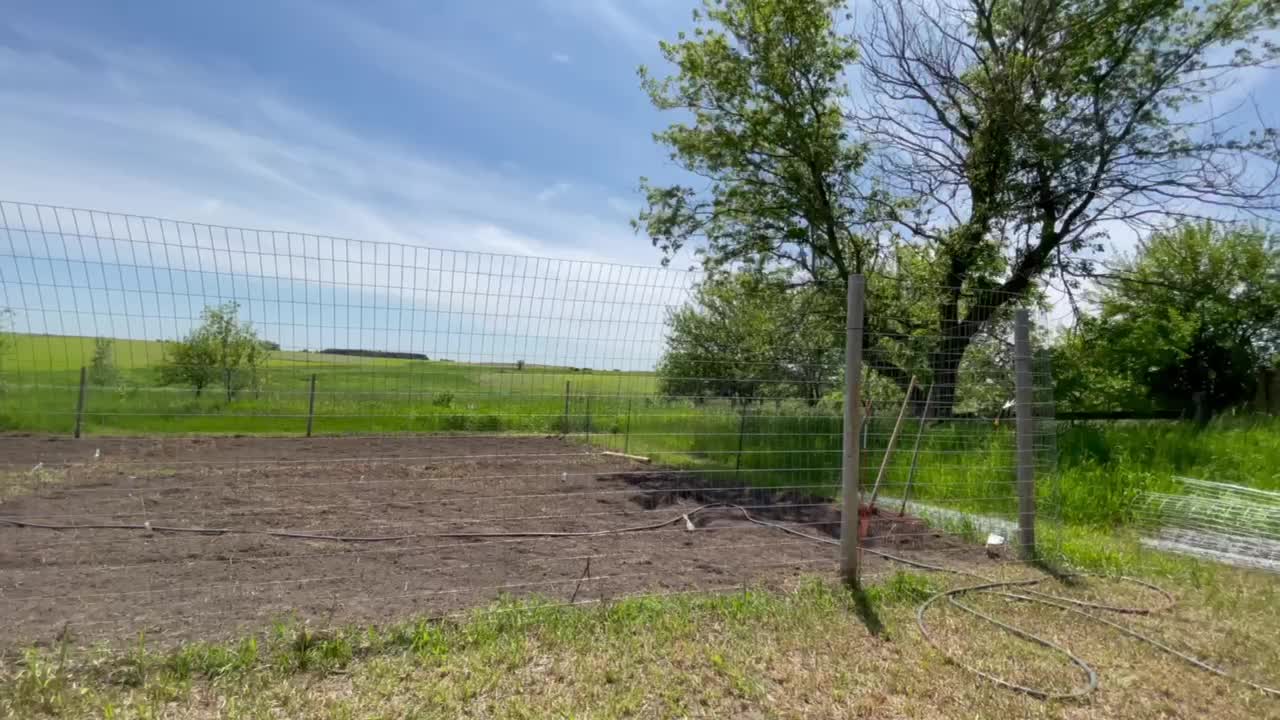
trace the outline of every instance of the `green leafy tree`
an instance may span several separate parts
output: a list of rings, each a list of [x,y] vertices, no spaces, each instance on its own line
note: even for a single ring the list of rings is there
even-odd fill
[[[1080,342],[1087,343],[1095,375],[1106,373],[1119,388],[1150,397],[1160,408],[1192,410],[1194,394],[1201,393],[1214,413],[1251,400],[1258,374],[1280,350],[1280,247],[1272,237],[1257,229],[1231,229],[1206,223],[1185,224],[1151,236],[1134,258],[1120,262],[1113,272],[1107,272],[1097,297],[1098,315],[1084,320],[1079,331]],[[1122,394],[1119,403],[1134,402]]]
[[[903,387],[914,372],[901,364],[904,347],[884,339],[910,338],[912,361],[922,353],[943,415],[954,405],[960,367],[970,346],[1008,318],[1008,307],[1031,302],[1047,278],[1089,275],[1105,229],[1115,223],[1141,224],[1174,214],[1212,214],[1222,208],[1271,213],[1277,197],[1266,170],[1276,162],[1276,132],[1234,115],[1230,123],[1205,122],[1208,102],[1237,72],[1267,65],[1278,50],[1259,35],[1276,25],[1277,5],[1249,0],[1216,0],[1197,6],[1155,1],[1071,0],[1054,3],[970,0],[947,4],[876,0],[861,31],[860,64],[867,92],[855,97],[845,91],[847,69],[860,56],[853,39],[840,32],[846,7],[837,0],[719,0],[695,15],[695,29],[660,47],[675,73],[661,78],[642,67],[641,80],[654,105],[680,117],[654,137],[695,183],[641,183],[648,203],[635,222],[669,257],[692,244],[709,272],[787,271],[789,282],[841,292],[850,273],[881,275],[915,289],[903,303],[868,302],[864,349],[877,372]]]
[[[1140,412],[1159,409],[1142,381],[1116,370],[1109,358],[1104,361],[1103,357],[1109,350],[1098,335],[1096,320],[1090,317],[1082,317],[1075,326],[1055,339],[1051,349],[1051,363],[1055,406],[1061,410],[1071,412],[1093,411],[1098,412]]]
[[[88,370],[88,378],[91,384],[99,386],[105,386],[114,384],[118,378],[118,373],[114,363],[113,348],[113,339],[100,337],[95,339],[94,350]]]
[[[782,262],[814,280],[863,271],[870,254],[867,242],[852,231],[859,225],[863,204],[855,187],[856,173],[864,162],[865,148],[847,134],[842,118],[842,103],[846,97],[844,72],[858,55],[853,42],[837,32],[835,14],[841,4],[833,0],[777,1],[725,0],[694,12],[696,27],[691,36],[681,33],[677,41],[660,43],[661,54],[677,69],[672,77],[659,77],[643,66],[638,73],[653,104],[661,110],[680,111],[688,117],[654,135],[680,167],[706,181],[705,190],[682,184],[660,185],[641,179],[648,204],[635,222],[669,258],[691,242],[702,244],[703,267],[711,271]]]
[[[198,397],[208,387],[222,385],[229,399],[245,387],[257,387],[260,370],[269,358],[270,352],[249,323],[241,323],[238,317],[238,303],[231,302],[215,307],[208,307],[202,312],[200,324],[182,340],[165,344],[165,359],[160,366],[160,379],[165,384],[182,384],[192,387]]]
[[[698,400],[719,397],[745,403],[765,398],[801,398],[815,404],[838,379],[844,341],[830,318],[834,311],[825,300],[830,297],[808,288],[791,288],[779,280],[755,274],[741,273],[716,279],[700,287],[694,304],[675,310],[668,319],[669,331],[667,350],[658,367],[661,391],[668,396],[692,397]]]

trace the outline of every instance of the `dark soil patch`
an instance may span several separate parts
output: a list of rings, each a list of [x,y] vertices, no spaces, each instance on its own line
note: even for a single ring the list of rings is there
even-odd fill
[[[137,640],[217,639],[260,629],[269,621],[289,616],[320,624],[379,623],[464,610],[506,595],[537,595],[564,602],[600,600],[633,594],[725,589],[746,584],[783,588],[805,574],[834,572],[836,548],[749,523],[738,513],[725,510],[699,514],[691,532],[679,516],[701,505],[718,501],[750,507],[753,515],[825,536],[839,534],[839,513],[829,500],[764,490],[724,490],[703,484],[695,474],[665,470],[595,453],[555,438],[512,437],[244,438],[94,438],[82,440],[9,435],[1,437],[0,516],[63,525],[116,524],[293,531],[351,536],[417,534],[394,542],[346,543],[245,534],[194,534],[125,529],[51,530],[0,526],[0,625],[6,628],[4,645],[54,642],[65,632],[76,640]],[[981,562],[982,550],[941,537],[911,518],[884,517],[873,521],[871,544],[916,550],[918,560]],[[514,537],[471,539],[430,537],[445,532],[584,532],[656,523],[668,519],[677,521],[656,530],[584,537]],[[895,567],[868,555],[869,575]],[[33,483],[31,469],[39,462],[45,475]]]
[[[806,533],[836,539],[841,537],[841,511],[830,498],[789,490],[777,490],[765,487],[724,487],[692,473],[659,471],[640,473],[629,472],[600,477],[602,481],[620,479],[644,491],[632,496],[633,502],[648,509],[692,503],[696,505],[717,504],[744,508],[754,517],[771,522],[784,523]],[[965,547],[952,537],[917,518],[898,514],[889,509],[877,507],[869,515],[868,531],[863,539],[863,546],[877,549],[954,550]],[[741,519],[743,514],[734,507],[712,510],[706,513]]]

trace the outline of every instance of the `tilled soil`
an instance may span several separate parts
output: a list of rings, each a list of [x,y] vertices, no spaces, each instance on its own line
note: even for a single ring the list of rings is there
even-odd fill
[[[720,590],[749,584],[783,588],[804,574],[833,574],[838,548],[750,522],[740,509],[721,505],[692,512],[711,503],[733,503],[760,519],[823,537],[839,536],[840,512],[826,499],[779,492],[710,486],[693,473],[664,469],[600,453],[553,437],[235,438],[69,438],[8,435],[0,439],[0,517],[76,530],[0,525],[0,619],[6,645],[96,640],[226,638],[286,617],[318,624],[381,623],[454,612],[510,596],[539,596],[559,602],[587,602],[636,594]],[[909,517],[873,517],[868,544],[927,562],[982,564],[982,549],[959,544]],[[274,536],[258,531],[365,538],[361,542]],[[865,571],[872,576],[894,565],[867,554]],[[587,533],[641,527],[633,531],[593,535],[533,536],[513,533]],[[176,532],[168,528],[250,531],[243,532]]]

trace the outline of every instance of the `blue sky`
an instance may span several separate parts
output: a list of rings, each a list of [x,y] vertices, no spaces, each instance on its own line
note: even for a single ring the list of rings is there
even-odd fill
[[[649,135],[663,123],[637,85],[636,65],[658,63],[657,41],[689,25],[692,0],[529,0],[521,2],[185,2],[57,3],[17,1],[0,18],[0,98],[7,109],[0,121],[6,148],[0,184],[0,198],[433,246],[653,264],[659,255],[626,224],[638,209],[637,180],[643,174],[659,178],[673,171]]]
[[[639,205],[638,176],[671,177],[675,171],[649,135],[664,122],[637,85],[636,66],[660,63],[657,42],[689,24],[692,0],[563,0],[469,3],[221,2],[42,3],[18,0],[0,18],[0,125],[5,151],[0,170],[0,198],[431,248],[627,263],[656,269],[660,254],[628,226]],[[146,233],[138,224],[109,232],[98,215],[99,235],[118,238],[86,253],[70,238],[34,234],[7,238],[17,257],[0,264],[15,330],[139,338],[178,337],[192,327],[202,307],[234,298],[263,334],[292,347],[358,346],[423,352],[462,360],[547,362],[629,368],[651,366],[661,350],[663,304],[680,300],[682,280],[590,265],[521,266],[527,281],[508,284],[499,303],[476,256],[473,273],[396,275],[373,264],[356,269],[335,260],[272,266],[268,281],[244,280],[242,262],[255,258],[253,240],[236,241],[243,256],[182,255],[157,262],[164,272],[138,271],[134,258],[153,255],[125,239]],[[36,217],[28,207],[22,226],[74,224],[74,215]],[[168,227],[168,240],[203,237],[206,229]],[[599,279],[605,272],[618,287],[601,295]],[[669,286],[670,297],[646,297],[647,288]],[[558,302],[518,301],[536,295]]]

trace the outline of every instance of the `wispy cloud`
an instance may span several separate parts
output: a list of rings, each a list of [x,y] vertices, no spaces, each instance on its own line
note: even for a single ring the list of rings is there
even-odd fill
[[[617,214],[629,217],[635,214],[637,207],[637,202],[625,200],[616,196],[609,196],[606,200],[607,206]]]
[[[634,12],[636,8],[644,9],[640,3],[611,0],[549,0],[545,7],[553,14],[567,14],[594,31],[601,32],[623,42],[634,52],[651,52],[655,50],[661,36],[653,26]],[[650,6],[649,11],[657,10]]]
[[[616,120],[583,103],[541,91],[521,80],[510,78],[438,48],[411,30],[382,24],[355,10],[322,2],[300,6],[308,18],[320,26],[352,54],[362,57],[408,86],[427,91],[426,101],[439,102],[441,94],[467,98],[473,101],[485,103],[499,97],[507,111],[517,108],[524,123],[564,131],[591,134],[605,132]]]
[[[544,204],[552,201],[568,192],[572,187],[571,183],[563,182],[556,182],[538,193],[536,197],[537,201]]]
[[[219,75],[160,58],[98,50],[79,65],[57,54],[0,48],[0,101],[23,112],[0,114],[0,133],[24,140],[8,147],[0,180],[0,197],[111,209],[228,224],[297,229],[323,234],[436,246],[649,263],[651,252],[633,238],[625,223],[609,215],[547,203],[569,189],[567,180],[548,185],[536,176],[431,156],[424,150],[357,134],[272,89],[250,74]]]
[[[553,62],[560,64],[571,64],[571,58],[567,53],[561,52],[553,52],[550,57]]]

